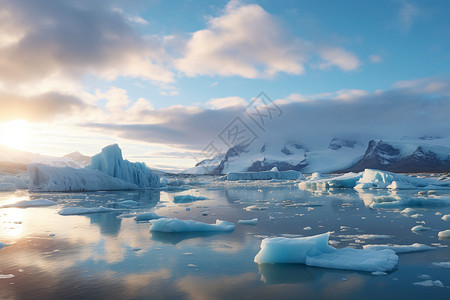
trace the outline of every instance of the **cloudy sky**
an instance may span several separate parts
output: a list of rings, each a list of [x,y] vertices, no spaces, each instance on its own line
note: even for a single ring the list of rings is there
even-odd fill
[[[28,151],[52,155],[63,155],[76,150],[88,155],[96,154],[103,146],[117,142],[130,160],[147,162],[152,167],[181,169],[191,167],[211,141],[219,149],[227,149],[222,133],[237,121],[243,123],[259,138],[284,137],[307,144],[325,146],[332,137],[399,138],[403,136],[444,135],[450,131],[448,116],[450,108],[450,3],[446,1],[381,0],[377,1],[268,1],[197,1],[179,0],[105,1],[0,0],[0,143]],[[274,117],[261,128],[248,112],[262,91],[266,102],[274,103]]]

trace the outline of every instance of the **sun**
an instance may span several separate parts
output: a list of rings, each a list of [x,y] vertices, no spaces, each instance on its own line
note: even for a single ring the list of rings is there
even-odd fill
[[[27,121],[23,120],[16,120],[12,121],[1,123],[0,128],[0,143],[9,147],[21,150],[26,150],[28,144],[29,138],[30,125]]]

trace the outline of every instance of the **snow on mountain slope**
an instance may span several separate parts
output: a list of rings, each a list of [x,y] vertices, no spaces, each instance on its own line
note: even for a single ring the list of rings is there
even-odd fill
[[[225,174],[232,172],[267,171],[276,166],[280,171],[289,170],[294,170],[306,173],[321,172],[358,172],[368,168],[397,172],[450,172],[450,138],[443,138],[421,137],[419,138],[406,138],[399,140],[372,140],[364,143],[356,140],[333,138],[329,143],[328,147],[309,149],[308,145],[290,141],[280,142],[273,141],[269,142],[258,140],[247,146],[243,145],[232,147],[225,153],[211,159],[200,162],[195,167],[185,171],[185,173],[198,174],[210,173],[219,174]]]
[[[432,138],[421,138],[417,139],[406,139],[398,141],[386,140],[371,140],[363,157],[351,167],[341,171],[361,171],[367,168],[371,168],[395,172],[441,172],[450,171],[450,139]]]

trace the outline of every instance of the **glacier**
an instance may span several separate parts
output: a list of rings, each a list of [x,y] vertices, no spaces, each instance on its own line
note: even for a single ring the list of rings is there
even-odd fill
[[[133,163],[123,159],[121,150],[117,144],[113,144],[102,149],[102,152],[92,157],[90,165],[82,169],[67,167],[56,167],[40,164],[30,164],[28,167],[30,182],[30,191],[43,192],[41,191],[53,192],[114,190],[127,190],[145,188],[160,188],[160,180],[159,175],[155,174],[143,163]]]
[[[261,249],[255,257],[253,261],[259,264],[271,263],[269,264],[282,263],[300,263],[310,266],[326,268],[342,269],[372,272],[384,272],[393,270],[398,265],[398,257],[394,251],[388,249],[384,250],[370,250],[347,248],[337,249],[329,245],[329,240],[330,232],[313,236],[296,238],[290,238],[280,237],[263,239],[261,243]]]

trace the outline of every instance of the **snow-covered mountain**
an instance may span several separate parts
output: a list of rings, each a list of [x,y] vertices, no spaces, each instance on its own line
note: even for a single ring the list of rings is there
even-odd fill
[[[230,148],[225,154],[221,154],[211,159],[204,160],[192,168],[185,171],[185,173],[196,174],[225,174],[231,172],[266,171],[276,167],[281,171],[288,170],[295,170],[307,173],[318,172],[336,172],[361,171],[368,168],[397,172],[441,172],[450,171],[450,139],[424,137],[420,138],[407,138],[396,141],[392,140],[372,140],[364,143],[356,140],[340,138],[334,138],[329,142],[328,147],[310,149],[304,144],[292,141],[276,142],[270,142],[256,141],[249,145],[241,145]]]
[[[371,140],[363,157],[356,164],[349,168],[341,171],[361,171],[367,168],[383,170],[394,172],[450,172],[450,147],[448,147],[448,141],[444,139],[423,138],[415,141],[407,140],[395,141]]]
[[[73,157],[67,157],[69,156],[62,157],[48,156],[19,150],[2,145],[0,145],[0,162],[4,162],[20,164],[27,165],[31,163],[39,163],[48,165],[61,167],[68,166],[78,168],[84,167],[85,165]],[[79,155],[83,156],[82,154]]]

